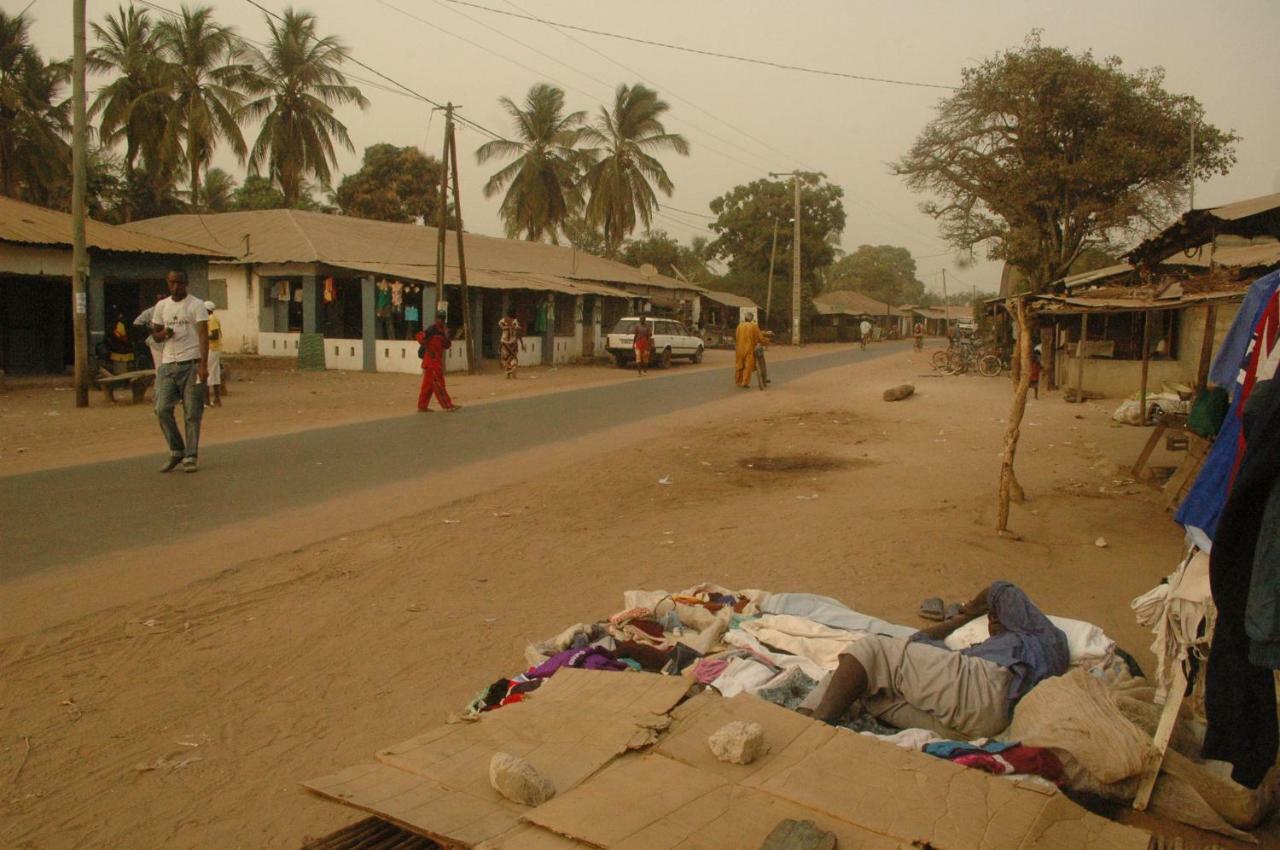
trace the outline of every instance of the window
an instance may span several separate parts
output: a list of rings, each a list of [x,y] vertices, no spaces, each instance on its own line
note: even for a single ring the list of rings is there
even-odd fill
[[[555,298],[555,336],[573,336],[575,327],[575,295],[556,293]]]
[[[207,298],[215,304],[215,308],[219,310],[226,310],[228,306],[227,293],[227,281],[224,279],[208,279]]]
[[[1092,356],[1101,356],[1119,360],[1141,360],[1145,317],[1142,311],[1116,312],[1087,314],[1087,343],[1110,343],[1109,354],[1099,353],[1098,349],[1109,347],[1090,345]],[[1178,358],[1178,338],[1180,323],[1180,310],[1153,310],[1151,316],[1149,351],[1152,360],[1174,359]],[[1068,343],[1073,347],[1080,340],[1080,323],[1078,315],[1062,319]]]

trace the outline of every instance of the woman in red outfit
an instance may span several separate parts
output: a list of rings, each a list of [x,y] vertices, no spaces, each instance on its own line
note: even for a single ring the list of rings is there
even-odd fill
[[[423,375],[417,406],[418,412],[430,412],[429,404],[433,394],[437,397],[442,408],[448,412],[452,412],[461,409],[460,405],[455,405],[448,394],[445,383],[445,351],[452,346],[445,323],[446,313],[438,310],[435,323],[416,335],[422,354],[422,365]]]

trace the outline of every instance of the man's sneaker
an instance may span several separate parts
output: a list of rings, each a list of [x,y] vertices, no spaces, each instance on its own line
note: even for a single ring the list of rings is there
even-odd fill
[[[166,459],[165,462],[159,470],[160,473],[166,473],[177,467],[182,460],[180,457],[171,456]]]
[[[189,457],[182,460],[182,467],[184,472],[189,473],[193,473],[197,471],[197,462],[195,457]]]

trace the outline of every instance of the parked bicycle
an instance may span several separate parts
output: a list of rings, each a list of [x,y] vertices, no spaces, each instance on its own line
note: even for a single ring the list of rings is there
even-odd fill
[[[1009,361],[1002,353],[991,347],[981,345],[978,341],[964,338],[952,338],[947,348],[934,352],[931,358],[933,368],[949,374],[962,374],[974,370],[984,377],[995,377],[1009,368]]]

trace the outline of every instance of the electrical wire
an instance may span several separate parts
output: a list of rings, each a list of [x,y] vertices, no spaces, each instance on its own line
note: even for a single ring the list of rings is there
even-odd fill
[[[533,73],[540,77],[546,78],[564,88],[568,90],[575,91],[587,97],[596,97],[585,91],[580,88],[555,77],[538,69],[530,67],[518,59],[514,59],[500,51],[485,46],[455,32],[450,31],[427,19],[401,8],[385,0],[378,0],[379,5],[382,5],[391,10],[420,23],[444,33],[477,49],[482,50],[498,58],[524,69],[528,72]],[[555,61],[576,72],[596,83],[598,83],[613,92],[613,84],[606,83],[600,79],[593,76],[584,70],[574,67],[562,60],[560,60],[544,51],[508,36],[503,32],[473,18],[469,15],[464,14],[453,9],[448,9],[455,14],[460,14],[464,18],[498,33],[498,35],[513,41],[517,44]],[[699,141],[700,145],[717,154],[732,160],[751,169],[759,168],[758,164],[749,163],[740,159],[729,152],[705,142]],[[733,142],[727,140],[710,131],[695,124],[690,124],[690,126],[711,137],[728,145],[732,146]],[[441,0],[433,0],[436,5],[441,5],[446,8]],[[743,151],[739,148],[740,151],[747,155],[754,156],[747,151]]]
[[[599,36],[682,52],[770,67],[777,69],[870,82],[875,82],[910,87],[955,90],[955,86],[862,75],[796,65],[656,41],[564,23],[547,21],[527,13],[521,14],[506,11],[466,0],[445,0],[448,2],[495,14],[535,21],[557,27]]]
[[[504,0],[509,6],[524,14],[516,16],[537,21],[554,30],[563,37],[587,49],[627,72],[649,83],[673,98],[689,106],[728,127],[735,132],[752,140],[763,147],[793,159],[798,159],[751,134],[684,97],[672,89],[633,69],[607,54],[562,30],[556,24],[531,14],[511,0]],[[690,126],[726,144],[735,145],[730,141],[726,140],[712,132],[689,122]],[[737,149],[745,154],[756,157],[772,168],[769,157],[761,157],[742,148]],[[730,157],[741,163],[736,157]]]
[[[448,107],[385,74],[356,58],[348,52],[345,58],[379,78],[440,109],[444,109]],[[505,140],[503,136],[476,122],[458,114],[455,109],[454,119],[458,124],[468,126],[497,140]],[[278,21],[283,22],[282,17],[254,0],[244,0],[249,4]],[[319,42],[318,38],[313,35],[312,40]]]

